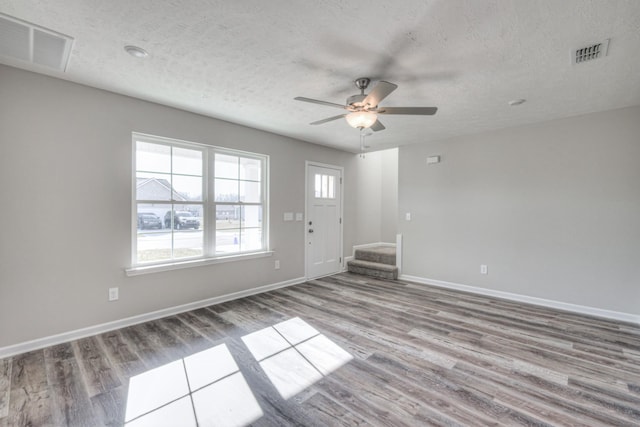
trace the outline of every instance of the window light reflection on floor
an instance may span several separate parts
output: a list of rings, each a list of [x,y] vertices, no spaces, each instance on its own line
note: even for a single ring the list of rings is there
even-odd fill
[[[289,399],[353,359],[351,355],[330,340],[300,318],[296,317],[242,337],[243,341],[256,359],[270,380],[284,399]]]
[[[129,381],[125,420],[125,427],[160,426],[243,426],[256,421],[263,416],[263,412],[226,344],[221,344],[211,348],[132,377]],[[353,359],[351,355],[304,321],[297,317],[244,336],[243,341],[283,399],[289,399]]]
[[[126,427],[155,426],[243,426],[255,421],[264,414],[226,345],[222,344],[212,348],[151,370],[130,378],[125,419]]]

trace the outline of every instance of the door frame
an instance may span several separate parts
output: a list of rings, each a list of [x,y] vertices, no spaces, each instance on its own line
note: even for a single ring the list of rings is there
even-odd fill
[[[309,186],[309,167],[314,166],[337,170],[340,171],[341,182],[340,195],[340,213],[339,242],[340,270],[329,275],[344,271],[344,257],[343,238],[344,216],[344,190],[345,188],[344,167],[307,160],[305,162],[305,199],[303,229],[304,257],[304,264],[305,280],[309,280],[308,271],[308,255],[307,232],[308,222]]]

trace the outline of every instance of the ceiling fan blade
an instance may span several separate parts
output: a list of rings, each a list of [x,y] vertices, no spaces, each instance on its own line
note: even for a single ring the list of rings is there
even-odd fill
[[[346,116],[346,114],[342,114],[342,115],[335,116],[321,120],[315,122],[309,123],[312,125],[317,125],[326,123],[332,121],[337,120]]]
[[[347,108],[343,105],[314,99],[303,97],[297,97],[293,99],[296,100],[306,102],[323,105],[344,109]]]
[[[376,120],[376,122],[369,128],[371,129],[375,132],[380,131],[386,129],[384,125],[378,120]]]
[[[372,90],[362,102],[364,105],[368,104],[372,107],[376,107],[380,102],[396,89],[398,86],[392,83],[384,81],[380,81]]]
[[[407,115],[433,115],[437,112],[438,108],[436,107],[385,107],[375,111],[379,114],[384,114]]]

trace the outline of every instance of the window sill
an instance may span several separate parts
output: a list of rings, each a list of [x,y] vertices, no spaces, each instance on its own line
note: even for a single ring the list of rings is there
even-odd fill
[[[197,267],[216,264],[229,262],[260,258],[269,257],[273,255],[274,251],[261,251],[263,252],[258,252],[217,257],[192,260],[180,261],[162,264],[147,265],[137,266],[125,269],[125,272],[128,277],[141,275],[187,268]]]

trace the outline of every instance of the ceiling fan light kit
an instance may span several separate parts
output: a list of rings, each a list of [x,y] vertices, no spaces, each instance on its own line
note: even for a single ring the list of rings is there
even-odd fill
[[[303,97],[296,97],[295,100],[323,105],[343,109],[349,112],[313,122],[310,125],[318,125],[339,119],[344,117],[351,127],[361,129],[371,128],[375,132],[380,131],[386,128],[378,119],[378,114],[397,115],[433,115],[437,112],[437,107],[389,107],[387,108],[379,107],[379,103],[396,89],[397,85],[384,81],[379,81],[367,96],[364,92],[371,82],[370,78],[362,77],[354,80],[355,86],[362,92],[348,97],[345,105]]]
[[[354,128],[364,129],[369,128],[377,121],[377,114],[367,111],[359,111],[350,113],[345,116],[346,121]]]

